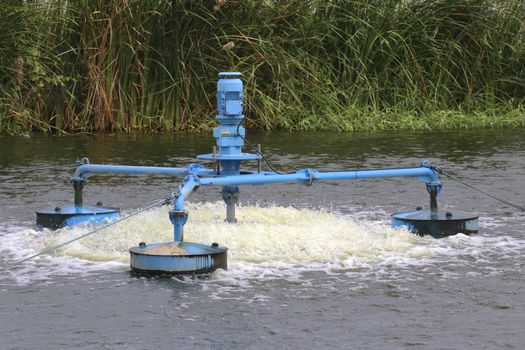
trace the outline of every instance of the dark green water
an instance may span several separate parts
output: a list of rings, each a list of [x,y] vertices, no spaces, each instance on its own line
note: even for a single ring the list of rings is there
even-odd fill
[[[245,216],[235,228],[223,224],[219,189],[199,189],[191,198],[189,225],[194,225],[196,239],[217,238],[230,247],[230,269],[197,279],[148,279],[130,277],[126,249],[145,236],[149,243],[169,239],[169,221],[162,211],[153,211],[128,224],[67,250],[3,271],[0,278],[0,349],[264,349],[268,348],[393,349],[525,349],[524,218],[523,214],[445,178],[440,201],[442,208],[480,213],[480,233],[471,237],[460,235],[439,240],[418,237],[388,228],[389,213],[429,205],[425,186],[408,178],[324,184],[309,189],[293,185],[241,187],[241,200]],[[177,166],[193,162],[196,154],[209,153],[214,142],[209,135],[166,135],[0,138],[0,264],[4,266],[85,230],[63,230],[56,232],[34,230],[34,212],[39,209],[72,202],[73,194],[67,179],[74,169],[73,160],[87,155],[92,163]],[[424,158],[443,165],[446,170],[485,190],[523,206],[525,191],[525,136],[522,130],[488,130],[426,133],[318,134],[293,134],[273,133],[249,135],[252,141],[261,144],[275,168],[287,171],[309,167],[321,170],[365,169],[387,167],[414,167]],[[178,179],[158,177],[94,177],[85,190],[85,201],[92,204],[99,200],[129,210],[154,201],[177,189]]]

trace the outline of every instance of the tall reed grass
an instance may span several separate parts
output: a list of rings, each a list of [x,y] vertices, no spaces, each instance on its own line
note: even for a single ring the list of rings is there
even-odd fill
[[[360,0],[287,0],[283,1],[251,0],[112,0],[29,0],[25,1],[5,0],[0,7],[0,129],[5,133],[23,133],[33,130],[68,131],[198,130],[214,124],[215,82],[219,71],[241,70],[246,88],[245,114],[249,128],[309,130],[415,129],[490,126],[525,126],[525,4],[519,0]]]

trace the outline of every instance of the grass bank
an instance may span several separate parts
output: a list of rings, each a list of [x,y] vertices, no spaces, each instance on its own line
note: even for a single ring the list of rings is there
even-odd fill
[[[25,1],[5,0],[0,7],[0,131],[9,134],[27,133],[35,130],[75,132],[153,130],[200,130],[214,124],[215,83],[218,71],[242,71],[246,89],[245,112],[248,127],[264,129],[317,130],[431,129],[525,125],[525,4],[520,0],[395,0],[374,1],[312,0],[262,1],[248,0],[162,0],[152,1],[130,0],[41,0]]]

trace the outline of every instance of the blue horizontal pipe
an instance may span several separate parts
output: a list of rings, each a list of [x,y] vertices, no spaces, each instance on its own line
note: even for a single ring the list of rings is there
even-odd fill
[[[439,183],[439,179],[435,171],[425,167],[421,167],[417,168],[370,170],[344,172],[331,172],[319,173],[319,179],[327,181],[334,180],[343,180],[364,179],[381,178],[404,177],[411,177],[424,182],[435,182]]]
[[[190,172],[189,167],[180,168],[172,167],[160,167],[138,166],[105,165],[85,164],[78,167],[75,172],[73,177],[79,179],[85,179],[96,174],[106,173],[136,175],[148,174],[159,175],[176,176],[185,175]],[[201,168],[196,173],[204,175],[213,173],[210,169]]]
[[[320,172],[309,169],[304,169],[292,174],[285,174],[281,175],[275,174],[264,174],[240,175],[214,178],[200,178],[199,184],[205,186],[211,185],[226,186],[248,185],[286,183],[299,181],[303,181],[307,183],[318,181],[332,181],[379,178],[406,177],[411,177],[423,182],[440,184],[440,182],[436,172],[426,167],[420,167],[416,168],[395,169],[373,170],[352,171],[330,172]]]
[[[294,182],[302,178],[296,173],[291,174],[277,175],[262,175],[258,174],[246,175],[235,175],[223,177],[211,178],[200,178],[200,185],[206,186],[211,185],[230,186],[245,185],[268,184]]]

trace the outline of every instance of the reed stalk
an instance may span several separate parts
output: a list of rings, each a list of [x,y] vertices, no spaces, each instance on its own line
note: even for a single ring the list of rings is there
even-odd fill
[[[275,1],[238,0],[163,0],[151,1],[129,0],[43,0],[24,1],[6,0],[0,8],[0,129],[3,133],[18,134],[37,130],[70,132],[200,130],[214,124],[215,85],[218,71],[242,71],[246,89],[245,112],[250,128],[296,130],[336,130],[417,129],[524,126],[525,89],[525,4],[518,0],[383,0],[297,0]]]

